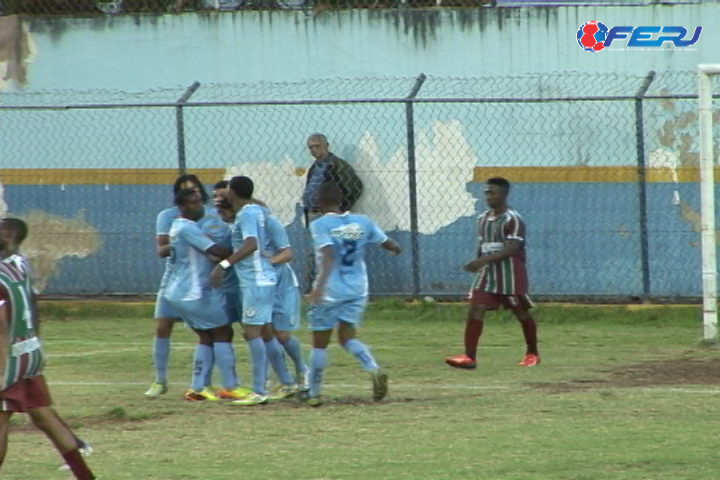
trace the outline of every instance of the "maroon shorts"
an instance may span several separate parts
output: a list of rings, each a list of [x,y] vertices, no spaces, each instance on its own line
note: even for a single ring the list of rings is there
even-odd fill
[[[504,295],[488,293],[478,289],[470,290],[469,299],[470,304],[476,306],[485,306],[489,310],[496,310],[502,308],[508,309],[514,311],[525,311],[531,309],[534,305],[530,298],[527,294],[521,295]]]
[[[22,413],[35,408],[51,406],[51,401],[50,394],[47,386],[44,377],[41,375],[21,380],[17,383],[0,392],[0,412]]]

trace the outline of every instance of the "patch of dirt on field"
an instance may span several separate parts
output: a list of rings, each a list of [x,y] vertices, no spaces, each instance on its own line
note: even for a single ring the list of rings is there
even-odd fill
[[[638,363],[599,372],[607,375],[606,379],[588,380],[573,380],[564,382],[536,383],[525,384],[531,387],[548,390],[553,393],[559,393],[604,388],[648,387],[662,385],[720,385],[720,358],[705,359],[681,358]]]

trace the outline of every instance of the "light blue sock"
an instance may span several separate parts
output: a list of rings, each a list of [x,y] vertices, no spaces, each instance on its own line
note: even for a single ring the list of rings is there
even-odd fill
[[[267,356],[272,366],[273,370],[276,374],[280,383],[283,385],[290,385],[294,384],[293,378],[290,374],[285,363],[284,354],[284,349],[275,337],[273,339],[265,343],[266,346]]]
[[[212,386],[212,377],[213,371],[215,364],[215,354],[214,349],[215,348],[211,347],[211,353],[210,366],[207,370],[207,374],[204,381],[204,385],[208,387]]]
[[[365,344],[356,339],[348,340],[343,347],[349,353],[356,357],[364,370],[371,372],[378,369],[378,365]]]
[[[246,341],[249,349],[252,363],[252,371],[253,375],[252,388],[254,392],[262,395],[266,394],[265,386],[266,374],[265,372],[267,359],[265,343],[261,337]]]
[[[292,360],[294,364],[295,368],[296,376],[302,375],[307,369],[302,357],[301,342],[294,336],[290,336],[289,340],[283,346],[288,355]]]
[[[327,365],[327,353],[326,349],[313,348],[310,357],[310,373],[309,378],[310,388],[309,395],[312,397],[320,396],[323,374],[323,372]]]
[[[234,390],[239,384],[235,364],[235,355],[231,343],[227,342],[215,342],[213,346],[215,360],[222,378],[223,386],[226,390]]]
[[[192,389],[197,392],[201,391],[205,386],[205,380],[207,377],[207,370],[211,367],[212,361],[212,354],[213,350],[210,346],[198,344],[196,347],[193,362],[193,371],[191,385]]]
[[[153,354],[155,369],[155,383],[167,384],[167,371],[170,349],[170,338],[163,338],[155,337],[154,341]]]

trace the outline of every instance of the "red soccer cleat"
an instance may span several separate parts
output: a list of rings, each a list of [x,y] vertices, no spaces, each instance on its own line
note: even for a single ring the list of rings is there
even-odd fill
[[[475,369],[477,365],[475,360],[471,358],[465,354],[451,356],[445,358],[445,363],[451,366],[456,368],[469,369]]]
[[[524,356],[522,360],[519,364],[519,366],[526,367],[530,367],[538,365],[540,363],[540,359],[539,355],[529,353]]]

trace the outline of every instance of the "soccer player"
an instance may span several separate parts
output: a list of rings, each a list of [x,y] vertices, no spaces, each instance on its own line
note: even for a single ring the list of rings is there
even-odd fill
[[[35,426],[46,434],[63,457],[77,480],[94,480],[95,477],[86,464],[78,448],[78,440],[51,407],[50,395],[43,374],[43,356],[36,333],[36,318],[29,294],[29,278],[11,256],[0,263],[0,468],[4,460],[7,450],[10,417],[14,413],[27,413]],[[17,249],[27,233],[27,227],[21,220],[7,219],[0,222],[0,250],[6,253]]]
[[[26,281],[25,289],[27,297],[30,301],[30,306],[33,317],[33,322],[36,335],[39,336],[39,319],[37,315],[37,311],[36,302],[37,292],[31,285],[31,271],[29,263],[25,257],[19,253],[19,247],[27,236],[28,230],[27,226],[24,221],[14,218],[5,218],[0,221],[0,235],[6,240],[1,244],[5,246],[0,249],[0,260],[9,263],[21,272]],[[77,447],[83,456],[89,456],[93,450],[90,444],[84,441],[72,433],[77,445]],[[65,423],[53,408],[59,421]],[[61,469],[69,468],[69,466],[65,465]],[[70,428],[65,424],[68,429]]]
[[[154,316],[156,320],[156,334],[154,339],[153,352],[155,371],[155,380],[144,394],[148,397],[153,398],[167,393],[167,372],[170,350],[170,339],[174,324],[180,317],[168,303],[164,296],[164,291],[171,273],[169,241],[169,231],[174,220],[180,217],[179,209],[174,206],[163,210],[158,214],[156,222],[156,252],[159,257],[166,259],[165,267],[157,296]],[[202,183],[197,176],[190,174],[178,176],[173,186],[173,195],[177,195],[181,189],[192,189],[200,193],[204,203],[209,199]],[[212,212],[208,208],[208,213]]]
[[[309,391],[305,402],[313,407],[321,405],[321,388],[323,372],[327,364],[327,348],[333,331],[337,325],[339,343],[349,353],[355,356],[363,369],[371,375],[373,389],[373,401],[379,401],[386,397],[388,378],[378,365],[366,345],[356,338],[356,330],[360,324],[368,300],[368,280],[364,251],[368,244],[377,244],[397,255],[401,252],[400,247],[386,236],[384,232],[366,216],[342,212],[343,193],[339,186],[333,183],[325,183],[318,190],[316,201],[323,215],[311,222],[310,227],[316,253],[319,272],[308,298],[312,305],[308,313],[313,334],[313,348],[310,358]]]
[[[295,382],[296,386],[305,387],[308,369],[303,360],[301,343],[293,334],[300,326],[300,288],[296,275],[289,263],[293,258],[293,252],[285,229],[281,222],[273,215],[268,215],[267,226],[271,245],[270,256],[270,263],[276,268],[277,280],[272,318],[272,329],[274,336],[294,363],[296,377]],[[289,390],[285,386],[281,386],[278,393],[294,393],[295,388]]]
[[[211,275],[211,283],[216,288],[220,286],[224,275],[224,270],[234,267],[240,282],[243,309],[243,331],[251,356],[253,377],[252,386],[253,393],[232,403],[240,405],[253,405],[266,403],[268,399],[266,388],[266,361],[270,361],[277,374],[285,368],[281,349],[268,349],[262,335],[264,325],[271,323],[276,281],[276,272],[264,254],[269,248],[268,234],[266,228],[266,212],[262,207],[253,202],[254,184],[249,177],[240,176],[230,179],[228,197],[237,213],[235,223],[232,229],[232,238],[233,254],[218,264]]]
[[[224,388],[231,398],[243,398],[247,392],[238,391],[238,382],[235,370],[235,356],[230,342],[232,330],[224,308],[225,299],[221,292],[210,287],[209,277],[214,265],[209,255],[222,259],[231,253],[230,249],[216,244],[207,236],[196,222],[206,215],[202,197],[196,190],[184,189],[177,194],[175,202],[181,213],[181,218],[175,220],[170,228],[171,273],[164,295],[169,304],[198,335],[198,344],[195,352],[191,389],[185,393],[184,398],[189,401],[218,400],[217,396],[207,387],[207,379],[215,357],[222,379]],[[217,216],[214,227],[219,231],[229,229]]]
[[[265,203],[253,197],[252,202],[264,208],[269,242],[269,250],[263,253],[275,268],[277,276],[277,282],[271,324],[264,325],[261,334],[266,344],[266,351],[274,355],[283,348],[295,364],[296,378],[294,383],[284,367],[278,374],[281,386],[268,398],[274,400],[286,398],[297,392],[297,385],[304,385],[307,368],[302,357],[302,349],[299,340],[292,334],[300,325],[300,293],[297,278],[289,263],[293,257],[288,236],[282,224],[271,212]],[[227,224],[236,217],[227,196],[227,180],[215,183],[213,191],[213,201],[220,216]],[[230,296],[229,289],[227,286],[227,274],[235,276],[234,269],[227,269],[222,288]]]
[[[507,200],[510,189],[510,182],[503,178],[495,177],[487,180],[484,191],[488,210],[481,214],[478,221],[479,246],[476,259],[466,264],[464,269],[469,272],[476,273],[469,295],[470,308],[467,315],[465,333],[465,354],[448,357],[444,361],[452,367],[470,369],[476,368],[476,359],[477,347],[483,328],[485,312],[503,307],[512,310],[521,325],[526,343],[526,353],[519,365],[526,367],[536,366],[540,361],[537,345],[537,330],[536,323],[529,310],[534,306],[528,295],[528,281],[526,269],[525,238],[525,224],[519,214],[508,207]]]

